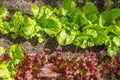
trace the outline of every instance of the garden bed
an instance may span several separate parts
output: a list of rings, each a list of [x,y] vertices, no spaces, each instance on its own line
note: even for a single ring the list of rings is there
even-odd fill
[[[57,62],[57,59],[55,61],[54,58],[62,58],[65,58],[60,61],[63,61],[65,65],[66,64],[69,65],[69,62],[71,66],[67,68],[69,69],[73,68],[71,62],[75,63],[75,66],[79,65],[79,66],[83,67],[80,69],[82,70],[86,70],[90,67],[86,66],[88,67],[84,69],[85,65],[81,66],[79,63],[79,61],[83,62],[84,62],[83,56],[85,59],[85,57],[89,58],[92,57],[96,59],[92,61],[94,62],[93,63],[98,64],[97,68],[98,70],[100,66],[101,68],[101,72],[102,70],[105,66],[108,66],[110,69],[113,69],[115,65],[116,66],[118,66],[114,68],[119,71],[118,72],[116,71],[112,73],[114,74],[109,74],[111,73],[109,72],[113,70],[109,70],[107,74],[107,68],[105,72],[101,73],[102,78],[101,78],[96,75],[99,73],[94,73],[93,76],[91,72],[91,74],[88,78],[84,78],[88,75],[87,74],[86,72],[84,76],[81,72],[80,74],[82,74],[81,76],[79,75],[74,74],[74,71],[68,74],[67,75],[67,70],[66,72],[66,76],[59,77],[59,75],[64,75],[60,70],[66,70],[66,66],[62,66],[62,69],[54,68],[59,70],[55,70],[55,72],[59,73],[54,75],[57,75],[52,77],[48,76],[44,76],[40,79],[43,80],[45,79],[43,77],[48,80],[54,79],[57,80],[91,80],[89,79],[97,80],[100,78],[99,80],[108,79],[112,79],[119,80],[120,67],[119,63],[120,61],[116,61],[116,59],[120,59],[115,57],[113,59],[107,55],[107,47],[105,46],[106,44],[96,46],[98,45],[96,45],[91,47],[89,46],[85,48],[84,49],[79,46],[75,46],[74,44],[64,45],[63,46],[59,44],[59,41],[57,41],[56,36],[52,37],[49,36],[49,34],[47,34],[45,41],[40,43],[39,41],[38,43],[38,37],[33,37],[30,39],[26,39],[22,37],[24,36],[17,36],[17,38],[15,39],[11,38],[11,32],[8,34],[2,34],[2,31],[0,34],[0,47],[3,47],[8,51],[11,45],[16,44],[20,44],[21,48],[23,53],[27,53],[36,54],[44,52],[44,50],[49,49],[51,53],[47,54],[48,58],[48,63],[47,61],[42,63],[42,64],[45,63],[45,65],[44,64],[43,68],[47,66],[46,65],[49,65],[48,69],[54,70],[50,68],[53,67],[54,67]],[[8,15],[6,19],[6,21],[11,21],[12,16],[17,12],[19,11],[22,12],[22,15],[26,15],[29,17],[33,18],[34,15],[33,14],[31,10],[31,6],[35,4],[36,5],[40,7],[40,8],[45,5],[49,5],[55,8],[59,8],[61,5],[63,1],[64,0],[4,0],[0,0],[0,5],[8,9],[9,14]],[[115,7],[119,7],[118,3],[113,0],[112,2],[105,0],[88,0],[94,3],[97,7],[100,13],[101,12],[107,10],[114,9]],[[82,7],[84,6],[87,0],[75,0],[77,6]],[[30,79],[23,78],[21,71],[20,71],[20,75],[18,72],[16,75],[16,80],[32,80],[32,78]],[[23,61],[23,63],[22,64],[21,62],[18,68],[19,70],[25,70],[20,68],[19,68],[21,65],[26,66]],[[58,54],[56,57],[55,55],[60,52],[63,56],[62,57]],[[60,66],[62,63],[59,63],[59,65],[57,63],[57,67],[61,67]],[[72,78],[70,74],[74,75],[72,74],[77,75]],[[117,53],[118,57],[119,57],[120,52],[118,51]],[[112,62],[115,62],[115,64],[110,63],[109,60]],[[77,57],[79,54],[79,56],[81,55],[82,57]],[[87,53],[90,53],[90,55],[87,55]],[[37,64],[32,64],[32,66],[35,65]],[[109,64],[105,63],[107,62],[111,64]],[[42,57],[41,60],[43,59],[44,62],[44,60]],[[42,70],[41,66],[40,64],[40,67]],[[113,67],[109,67],[112,65]],[[37,78],[34,80],[38,80]],[[95,68],[93,71],[96,70]],[[86,54],[86,55],[84,54],[85,52]],[[88,63],[86,62],[85,62],[86,64]],[[27,67],[29,65],[28,63]],[[28,70],[24,71],[27,72],[27,71]],[[49,71],[48,74],[50,74]],[[105,77],[103,75],[104,73]],[[111,75],[113,76],[111,77],[110,75]],[[114,55],[116,54],[111,54]],[[29,56],[31,55],[26,55]],[[76,58],[75,60],[73,59]],[[79,58],[81,59],[77,59],[78,58]],[[78,62],[76,61],[77,60],[78,60]],[[95,61],[97,60],[98,62]],[[51,63],[53,64],[48,64]],[[96,77],[98,78],[93,78]],[[119,47],[118,45],[117,47]],[[44,58],[46,58],[45,56]],[[103,60],[103,64],[102,62]],[[92,64],[92,62],[90,63]],[[94,67],[93,65],[92,67]],[[84,73],[84,71],[82,72]],[[108,78],[109,76],[110,78]],[[91,56],[92,55],[94,56]],[[27,57],[26,58],[27,60]],[[52,58],[54,59],[51,59]],[[65,61],[67,62],[64,62]]]

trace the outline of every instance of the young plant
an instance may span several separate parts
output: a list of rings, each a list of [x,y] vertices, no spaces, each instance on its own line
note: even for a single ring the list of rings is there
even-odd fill
[[[12,45],[9,49],[9,53],[6,54],[4,48],[0,47],[0,78],[4,80],[15,80],[13,76],[14,76],[15,73],[16,75],[17,70],[15,66],[17,65],[15,64],[17,64],[23,60],[23,54],[22,54],[20,46],[17,44]]]

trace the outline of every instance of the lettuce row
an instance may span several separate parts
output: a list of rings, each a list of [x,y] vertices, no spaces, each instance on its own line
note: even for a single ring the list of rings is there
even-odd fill
[[[40,9],[38,6],[34,5],[31,7],[31,11],[32,11],[34,16],[31,18],[26,15],[24,15],[20,12],[16,12],[13,16],[10,22],[6,22],[5,19],[5,18],[7,15],[7,11],[5,8],[1,8],[0,18],[0,29],[1,33],[5,34],[10,33],[12,38],[16,38],[17,36],[21,36],[27,39],[29,39],[35,36],[37,36],[39,42],[43,42],[45,39],[46,35],[48,35],[51,37],[55,37],[59,44],[64,46],[65,45],[74,44],[75,46],[79,46],[82,48],[91,47],[97,45],[106,45],[108,54],[110,56],[115,56],[117,53],[119,49],[120,43],[120,18],[119,20],[120,14],[120,9],[118,8],[117,8],[102,12],[99,12],[95,5],[93,3],[89,2],[87,2],[83,8],[77,7],[74,1],[70,0],[64,0],[62,6],[57,9],[47,5],[43,6]]]

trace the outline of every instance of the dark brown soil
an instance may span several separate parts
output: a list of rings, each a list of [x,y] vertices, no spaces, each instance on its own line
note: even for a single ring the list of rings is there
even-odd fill
[[[63,52],[63,54],[67,57],[65,58],[69,58],[74,57],[74,56],[76,53],[80,53],[94,51],[97,53],[106,53],[106,48],[103,46],[96,47],[84,49],[82,49],[78,47],[76,47],[72,45],[66,46],[62,46],[58,45],[58,44],[54,38],[47,38],[46,41],[45,41],[42,43],[38,43],[37,38],[29,39],[31,40],[26,40],[20,37],[18,37],[18,38],[14,40],[10,38],[10,35],[4,35],[0,34],[0,46],[4,47],[4,48],[8,49],[10,45],[15,44],[20,44],[22,48],[22,49],[24,52],[33,53],[40,53],[43,49],[47,48],[51,50],[51,54],[52,52],[54,55],[54,51],[58,51]],[[46,4],[51,5],[53,7],[59,7],[61,4],[63,0],[0,0],[0,4],[8,9],[9,13],[9,18],[12,14],[13,15],[14,12],[19,11],[23,12],[23,13],[31,16],[32,14],[30,10],[30,6],[33,4],[35,4],[39,6],[42,6]],[[85,4],[78,3],[76,3],[80,6],[84,5]],[[102,6],[101,9],[102,11]]]

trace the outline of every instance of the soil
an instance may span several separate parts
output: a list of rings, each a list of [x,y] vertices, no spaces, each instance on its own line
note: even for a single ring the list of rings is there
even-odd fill
[[[63,53],[66,58],[70,58],[75,56],[78,53],[86,53],[92,51],[96,52],[97,53],[106,53],[106,49],[105,46],[96,46],[91,48],[81,49],[80,47],[76,47],[72,45],[65,46],[61,46],[56,42],[55,38],[49,38],[49,37],[42,43],[38,43],[37,38],[30,39],[28,40],[24,39],[21,37],[19,37],[16,39],[15,40],[10,38],[10,35],[4,35],[0,34],[0,46],[1,46],[8,50],[9,46],[13,44],[20,44],[22,48],[23,52],[32,53],[40,53],[42,50],[47,48],[51,50],[51,55],[54,55],[54,51],[59,51]],[[0,0],[0,5],[2,5],[2,6],[7,8],[9,12],[9,17],[7,18],[10,18],[16,11],[20,11],[24,14],[26,14],[30,16],[32,16],[32,14],[30,10],[30,6],[33,4],[35,4],[41,7],[42,6],[48,4],[46,5],[51,5],[52,7],[56,7],[58,8],[61,4],[63,0]],[[101,0],[101,3],[100,0],[94,0],[96,1],[92,1],[97,5],[99,4],[98,8],[99,10],[103,10],[104,4],[104,2],[102,3],[103,0]],[[76,1],[78,6],[83,6],[84,4],[85,3],[80,3]],[[96,2],[97,1],[99,2]]]

